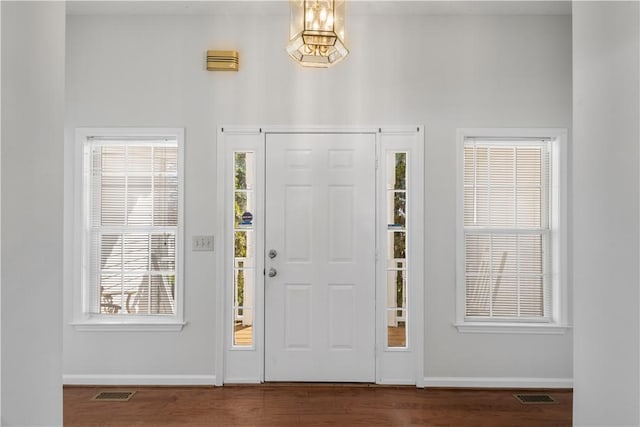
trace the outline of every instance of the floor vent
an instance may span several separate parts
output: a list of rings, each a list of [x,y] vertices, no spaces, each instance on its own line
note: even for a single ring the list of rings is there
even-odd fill
[[[519,400],[523,404],[550,404],[557,403],[550,395],[544,394],[514,394],[514,397]]]
[[[92,398],[91,400],[98,401],[108,401],[125,402],[130,400],[136,392],[134,391],[102,391]]]

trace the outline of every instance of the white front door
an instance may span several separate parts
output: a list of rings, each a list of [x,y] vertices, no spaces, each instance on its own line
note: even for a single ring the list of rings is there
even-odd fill
[[[315,134],[268,134],[266,138],[265,305],[265,381],[312,381],[375,382],[375,134]]]

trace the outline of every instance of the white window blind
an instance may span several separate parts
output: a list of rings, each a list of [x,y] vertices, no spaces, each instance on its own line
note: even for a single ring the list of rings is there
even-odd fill
[[[465,286],[465,318],[469,320],[548,320],[551,314],[550,233],[550,141],[537,139],[493,140],[474,138],[464,138],[463,178],[464,264]]]
[[[176,311],[176,281],[179,202],[178,185],[178,143],[176,138],[88,138],[85,147],[84,163],[85,167],[86,220],[87,228],[87,275],[84,289],[87,297],[85,311],[91,314],[114,315],[173,315]]]

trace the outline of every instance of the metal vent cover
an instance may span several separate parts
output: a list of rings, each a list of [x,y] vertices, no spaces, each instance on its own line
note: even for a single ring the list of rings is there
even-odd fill
[[[111,391],[101,391],[90,400],[97,401],[110,401],[125,402],[130,400],[137,391],[127,391],[113,390]]]
[[[514,397],[523,404],[552,404],[557,403],[554,398],[547,394],[514,394]]]
[[[207,53],[207,71],[238,71],[239,67],[239,53],[236,51],[230,51],[208,50]]]

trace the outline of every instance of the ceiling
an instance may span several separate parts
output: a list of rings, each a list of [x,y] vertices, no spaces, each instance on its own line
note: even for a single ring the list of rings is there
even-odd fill
[[[393,0],[348,0],[349,13],[355,15],[465,15],[571,15],[571,1],[555,0],[529,1],[486,1],[482,0],[462,1],[455,0],[445,1]],[[85,0],[67,0],[67,14],[72,15],[231,15],[238,14],[280,15],[289,13],[288,1],[280,0],[268,0],[258,1],[254,0],[182,1],[167,1],[147,0],[125,1]]]

